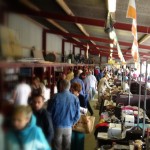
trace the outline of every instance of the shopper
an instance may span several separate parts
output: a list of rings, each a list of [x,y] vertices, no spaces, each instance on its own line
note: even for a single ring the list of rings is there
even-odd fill
[[[139,76],[139,74],[136,68],[134,68],[133,78],[136,82],[137,80],[137,79]]]
[[[59,94],[60,91],[60,83],[61,81],[66,79],[66,75],[63,73],[62,74],[61,73],[57,82],[57,88]]]
[[[87,104],[85,99],[83,95],[80,94],[80,92],[82,88],[80,84],[78,83],[73,83],[71,86],[71,91],[74,95],[78,97],[80,102],[80,113],[82,114],[86,114],[87,112]],[[74,131],[73,130],[72,135],[71,150],[84,150],[84,143],[85,135],[86,134],[82,133],[75,131]]]
[[[71,67],[68,71],[67,75],[66,76],[66,80],[70,81],[74,78],[74,74],[72,69]]]
[[[98,83],[100,80],[100,79],[104,77],[104,70],[100,69],[99,79]]]
[[[32,109],[28,106],[16,106],[13,113],[12,118],[12,125],[13,125],[12,129],[9,130],[6,135],[6,149],[9,150],[39,150],[37,149],[46,150],[51,150],[46,139],[41,129],[42,128],[37,127],[36,124],[36,119],[34,115],[32,115]]]
[[[82,72],[79,77],[83,82],[84,80],[86,77],[86,76],[85,72]]]
[[[89,93],[89,100],[92,100],[94,97],[96,93],[97,84],[97,80],[95,76],[91,74],[93,73],[92,72],[90,69],[87,74],[87,76],[84,80],[85,90],[88,95]]]
[[[28,100],[31,94],[31,87],[26,83],[26,79],[24,77],[20,77],[20,82],[16,87],[14,91],[13,98],[15,106],[16,105],[28,105]]]
[[[44,98],[45,94],[46,88],[44,84],[42,83],[38,77],[34,77],[33,79],[32,88],[32,95],[38,95],[39,94],[43,96]]]
[[[41,127],[42,130],[48,142],[51,144],[53,137],[54,133],[52,121],[50,113],[49,114],[47,110],[43,108],[44,104],[44,97],[41,95],[34,95],[32,105],[33,112],[36,117],[37,121],[36,125],[37,124],[40,128]]]
[[[79,83],[81,85],[82,89],[80,93],[81,94],[84,96],[85,96],[85,86],[83,81],[79,78],[80,74],[80,71],[78,70],[77,69],[74,73],[74,77],[71,81],[71,84],[75,82]]]
[[[91,106],[89,102],[89,92],[86,93],[85,91],[84,98],[85,99],[88,110],[90,112],[91,116],[94,114],[94,113]],[[80,74],[80,78],[83,82],[83,84],[86,77],[87,77],[85,72],[84,72]],[[81,96],[81,91],[80,94]],[[76,82],[75,81],[75,83],[76,83]]]
[[[111,88],[109,85],[108,81],[110,77],[110,75],[108,74],[106,74],[105,77],[104,77],[99,81],[98,86],[98,98],[100,101],[100,98],[103,94],[104,96],[104,94],[106,90],[106,88],[112,89]]]
[[[100,71],[99,67],[95,67],[94,71],[94,75],[96,78],[98,82],[100,78]]]
[[[79,99],[69,91],[70,87],[70,82],[67,80],[62,80],[60,83],[60,93],[56,94],[52,100],[53,101],[52,104],[50,111],[52,115],[53,125],[55,129],[54,136],[54,150],[70,150],[71,143],[72,127],[79,119],[80,117],[80,106]]]

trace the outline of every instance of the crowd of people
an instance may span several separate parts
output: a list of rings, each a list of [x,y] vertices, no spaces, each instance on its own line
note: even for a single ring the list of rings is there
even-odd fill
[[[45,84],[41,83],[39,78],[35,77],[32,82],[32,85],[27,84],[25,78],[20,78],[20,82],[14,90],[13,99],[13,109],[10,116],[6,119],[7,125],[6,140],[5,145],[7,150],[17,150],[21,149],[28,150],[30,149],[35,150],[41,149],[42,150],[73,150],[77,149],[80,150],[84,150],[84,140],[85,136],[84,133],[80,133],[72,130],[72,126],[76,124],[80,118],[80,114],[86,114],[89,110],[90,115],[94,115],[93,110],[90,104],[90,100],[93,100],[96,92],[98,91],[98,95],[101,96],[105,92],[106,88],[111,88],[108,83],[108,79],[110,78],[111,71],[109,74],[105,67],[102,71],[98,68],[92,69],[87,68],[84,70],[78,69],[74,70],[70,69],[67,74],[61,73],[59,78],[57,82],[57,93],[49,100],[45,103],[44,99]]]

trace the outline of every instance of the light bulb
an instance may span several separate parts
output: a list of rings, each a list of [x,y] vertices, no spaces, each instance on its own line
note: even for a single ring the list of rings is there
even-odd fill
[[[113,46],[113,43],[110,43],[110,47],[113,48],[114,44]]]
[[[113,52],[113,49],[110,49],[110,52]]]
[[[110,34],[109,35],[110,39],[112,39],[112,41],[115,37],[115,33],[116,32],[112,31],[108,33]]]

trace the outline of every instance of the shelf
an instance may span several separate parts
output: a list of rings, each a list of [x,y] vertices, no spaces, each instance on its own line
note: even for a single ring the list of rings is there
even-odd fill
[[[0,68],[16,68],[31,67],[67,67],[82,66],[94,66],[99,64],[73,64],[63,63],[47,62],[40,62],[42,63],[38,62],[34,62],[36,63],[30,62],[6,62],[2,61],[4,62],[0,62]]]

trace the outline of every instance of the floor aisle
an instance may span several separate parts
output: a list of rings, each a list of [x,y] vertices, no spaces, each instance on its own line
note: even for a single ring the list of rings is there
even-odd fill
[[[94,136],[94,129],[93,132],[91,134],[87,134],[85,140],[85,146],[84,150],[94,150],[96,145],[96,142]],[[98,122],[99,118],[99,111],[94,109],[94,106],[96,102],[94,99],[94,101],[90,101],[90,103],[92,107],[94,112],[94,116],[96,117],[95,120],[95,124]]]

